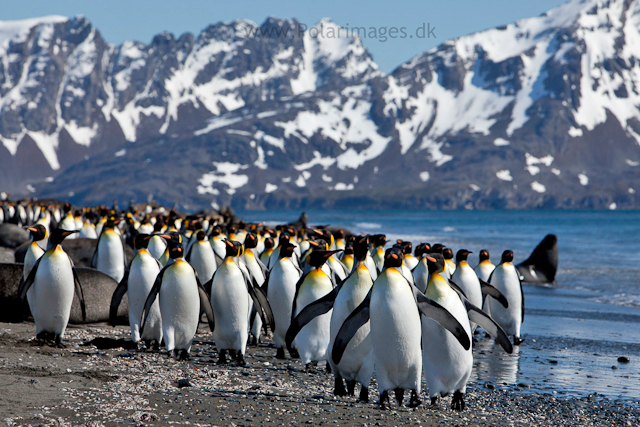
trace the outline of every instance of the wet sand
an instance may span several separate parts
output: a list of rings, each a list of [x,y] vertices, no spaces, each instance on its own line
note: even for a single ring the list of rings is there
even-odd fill
[[[283,425],[387,425],[406,426],[467,425],[637,425],[640,421],[640,406],[632,401],[613,401],[599,394],[564,396],[560,393],[536,391],[536,385],[490,380],[494,367],[483,364],[493,350],[490,340],[480,339],[474,375],[468,389],[465,412],[457,413],[449,409],[450,398],[442,399],[438,410],[431,409],[424,403],[415,410],[393,404],[390,411],[377,410],[377,389],[375,383],[370,388],[370,404],[357,403],[353,397],[337,398],[332,395],[332,376],[325,373],[322,364],[317,373],[306,373],[299,360],[277,360],[269,340],[257,347],[248,347],[247,366],[242,368],[231,365],[219,366],[210,333],[201,325],[189,361],[180,363],[159,352],[139,352],[122,349],[100,350],[85,343],[96,337],[128,338],[128,328],[91,325],[67,329],[66,337],[67,349],[36,345],[33,341],[35,326],[27,322],[19,324],[0,324],[0,418],[5,425],[113,425],[125,423],[135,425],[214,425],[218,426]],[[544,344],[536,341],[520,348],[519,354],[523,355]],[[539,363],[540,372],[548,372],[557,367],[550,363]],[[504,366],[497,371],[509,374]]]

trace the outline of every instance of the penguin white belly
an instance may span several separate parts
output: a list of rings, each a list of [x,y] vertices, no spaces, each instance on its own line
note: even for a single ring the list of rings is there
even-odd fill
[[[330,328],[332,309],[328,312],[315,318],[302,328],[293,342],[294,347],[296,347],[300,355],[301,361],[305,365],[313,361],[319,361],[327,359],[327,351],[330,339]],[[298,291],[295,316],[309,304],[323,297],[333,290],[333,284],[327,275],[321,270],[313,270],[307,276]]]
[[[218,237],[214,237],[210,239],[210,243],[213,249],[215,254],[217,254],[220,258],[224,260],[226,251],[225,243]]]
[[[414,278],[412,273],[410,269],[408,269],[404,264],[399,267],[402,274],[409,283],[414,284]]]
[[[125,272],[124,249],[119,236],[114,232],[107,230],[102,236],[99,241],[96,269],[110,276],[117,282],[121,281]]]
[[[373,344],[374,364],[380,392],[400,388],[415,390],[420,394],[422,365],[420,316],[410,286],[395,268],[387,268],[378,278],[373,288],[370,305],[371,340]]]
[[[213,333],[213,339],[218,350],[239,350],[244,355],[248,336],[249,296],[242,272],[232,259],[227,259],[219,267],[212,284],[211,293],[211,303],[215,319],[215,329]]]
[[[37,243],[33,242],[30,245],[25,255],[24,261],[23,274],[23,278],[25,282],[31,270],[37,261],[44,253],[44,252]]]
[[[370,336],[370,323],[368,322],[357,331],[347,346],[340,362],[337,366],[331,362],[332,368],[338,371],[342,377],[349,381],[356,380],[368,388],[373,371],[373,354]],[[333,348],[336,336],[348,316],[357,308],[367,295],[373,283],[368,269],[361,264],[346,282],[342,286],[335,300],[330,325],[330,338],[329,351]]]
[[[67,255],[59,246],[54,250],[44,254],[37,270],[33,284],[27,293],[27,297],[36,328],[36,333],[45,332],[52,332],[63,337],[69,319],[74,292],[74,279],[71,264]]]
[[[339,279],[340,280],[344,280],[348,274],[344,266],[335,256],[336,255],[332,255],[328,260],[328,263],[335,272]]]
[[[456,269],[451,279],[454,282],[459,286],[469,301],[477,307],[482,308],[483,298],[479,281],[475,273],[468,264],[460,264]],[[471,326],[473,332],[477,327],[477,323],[472,323]]]
[[[257,284],[261,287],[264,283],[265,279],[262,269],[256,260],[255,255],[248,249],[244,257],[246,266],[256,280]],[[256,314],[253,323],[249,325],[251,329],[250,331],[256,339],[260,338],[262,326],[262,320],[260,316]],[[253,307],[253,302],[250,298],[250,307]]]
[[[276,263],[270,275],[267,298],[272,310],[275,322],[274,340],[275,346],[282,349],[285,345],[285,339],[286,333],[290,325],[292,308],[296,290],[296,284],[300,277],[298,270],[293,265],[289,259],[283,259]]]
[[[473,363],[473,357],[471,349],[465,350],[453,335],[432,319],[421,316],[422,329],[423,359],[424,374],[431,398],[439,394],[443,395],[457,391],[466,392],[466,384],[471,374]],[[451,291],[445,298],[437,298],[437,302],[453,315],[464,328],[467,334],[471,336],[468,316],[461,300],[455,292]]]
[[[413,272],[415,286],[423,293],[425,293],[428,285],[429,275],[428,267],[426,258],[423,258],[418,264]]]
[[[142,313],[146,300],[153,286],[160,269],[155,259],[145,251],[144,253],[140,253],[134,259],[132,263],[128,279],[129,322],[133,341],[137,343],[140,339],[161,341],[162,337],[162,325],[159,302],[158,299],[153,303],[147,315],[143,336],[141,337],[139,333]]]
[[[371,278],[375,281],[377,278],[378,274],[376,269],[376,265],[374,260],[368,253],[366,258],[364,262],[370,274]]]
[[[148,247],[148,251],[154,258],[159,259],[163,255],[167,245],[164,239],[158,236],[152,236],[149,240]]]
[[[406,267],[410,270],[413,270],[416,266],[418,264],[418,260],[415,256],[411,255],[405,255],[404,261],[403,262]]]
[[[492,317],[505,331],[509,335],[520,337],[522,297],[518,273],[513,264],[500,264],[494,271],[491,280],[491,284],[503,294],[509,303],[509,308],[504,308],[495,298],[488,298],[488,303]]]
[[[95,226],[87,224],[86,224],[84,225],[83,225],[80,232],[78,236],[80,238],[86,238],[95,239],[98,237],[95,228]]]
[[[210,245],[207,241],[200,241],[193,244],[195,245],[191,250],[189,262],[192,266],[198,275],[199,280],[203,284],[207,282],[211,279],[217,268],[214,252]]]
[[[486,282],[488,282],[492,272],[494,271],[495,267],[494,265],[488,262],[483,262],[476,266],[474,270],[478,277],[480,279]]]
[[[167,269],[163,276],[161,289],[159,295],[159,302],[164,340],[168,351],[176,349],[189,351],[194,336],[197,330],[199,319],[200,299],[194,272],[191,266],[183,260],[178,260]]]

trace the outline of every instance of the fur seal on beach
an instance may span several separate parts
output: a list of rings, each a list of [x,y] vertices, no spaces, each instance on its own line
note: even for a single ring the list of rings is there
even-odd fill
[[[553,234],[549,234],[540,242],[528,258],[524,261],[516,266],[521,276],[523,282],[532,283],[554,283],[558,265],[558,257],[557,236]]]

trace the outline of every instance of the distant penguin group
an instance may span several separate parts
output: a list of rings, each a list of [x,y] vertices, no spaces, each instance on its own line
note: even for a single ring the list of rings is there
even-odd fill
[[[141,350],[164,350],[176,359],[187,360],[203,314],[207,319],[220,364],[245,365],[248,346],[260,344],[262,338],[272,336],[276,359],[298,358],[308,372],[317,372],[318,362],[325,362],[334,379],[334,395],[354,397],[356,384],[360,383],[359,401],[368,402],[371,379],[376,374],[380,408],[389,408],[392,394],[401,406],[406,392],[410,392],[409,407],[421,405],[422,379],[426,380],[431,407],[437,407],[440,398],[451,395],[451,408],[458,411],[465,409],[465,395],[473,364],[474,332],[480,327],[508,353],[524,341],[522,330],[524,315],[523,281],[554,281],[557,268],[557,237],[548,235],[525,262],[515,266],[513,250],[504,250],[499,265],[492,265],[488,249],[479,250],[479,262],[473,269],[469,262],[470,250],[462,248],[456,252],[442,244],[414,243],[401,240],[390,243],[385,234],[355,235],[344,229],[325,226],[309,227],[304,214],[299,221],[274,227],[243,222],[230,213],[203,212],[185,216],[171,209],[131,204],[127,210],[103,207],[75,209],[67,204],[51,208],[28,206],[11,212],[3,208],[3,217],[15,218],[29,232],[30,240],[24,243],[24,262],[18,296],[28,301],[39,342],[62,346],[74,295],[85,313],[85,295],[72,260],[63,248],[63,241],[77,235],[92,242],[93,252],[86,255],[93,267],[117,281],[109,302],[109,323],[117,325],[119,308],[126,294],[131,340]]]

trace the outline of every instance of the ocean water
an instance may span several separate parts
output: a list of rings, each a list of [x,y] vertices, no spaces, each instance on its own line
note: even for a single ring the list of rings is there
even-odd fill
[[[514,250],[516,264],[523,261],[546,235],[551,233],[558,235],[559,267],[554,286],[525,285],[525,318],[522,329],[526,342],[511,355],[507,355],[489,339],[478,337],[475,352],[475,368],[470,382],[478,384],[493,383],[498,386],[529,392],[555,393],[559,395],[580,396],[596,392],[609,398],[640,403],[640,212],[595,211],[358,211],[308,211],[310,225],[331,225],[344,227],[355,233],[386,234],[388,239],[401,239],[413,242],[414,246],[422,242],[442,243],[456,251],[463,248],[474,252],[468,257],[472,266],[477,265],[477,255],[481,249],[489,249],[494,264],[499,263],[501,253],[506,249]],[[265,212],[239,212],[241,217],[249,221],[261,221],[273,224],[296,221],[300,211],[269,211]],[[629,357],[630,363],[618,363],[619,356]]]

